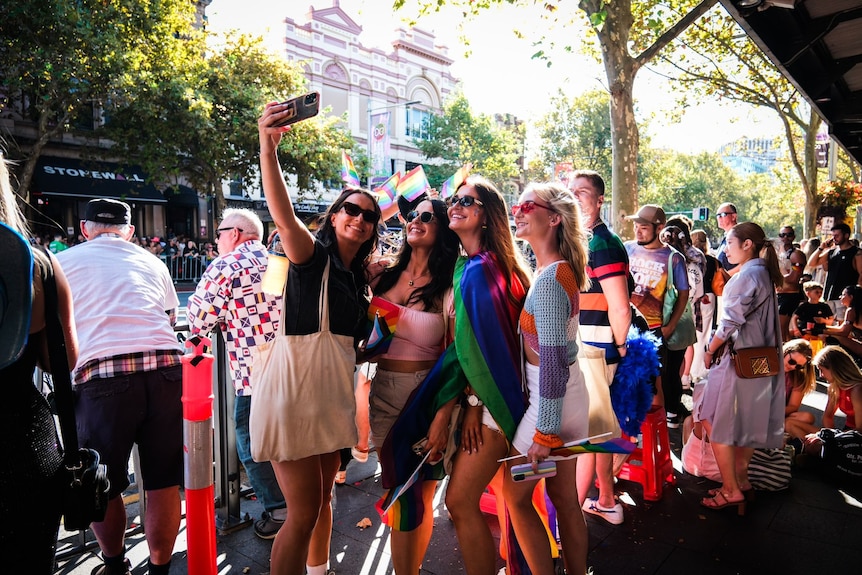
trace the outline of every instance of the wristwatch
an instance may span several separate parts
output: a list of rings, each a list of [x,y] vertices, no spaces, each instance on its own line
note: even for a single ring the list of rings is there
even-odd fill
[[[467,394],[467,402],[469,406],[474,407],[483,406],[484,404],[482,401],[475,393]]]

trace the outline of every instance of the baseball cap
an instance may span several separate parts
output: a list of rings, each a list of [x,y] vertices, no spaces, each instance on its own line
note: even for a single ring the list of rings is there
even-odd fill
[[[31,317],[33,256],[27,241],[16,231],[0,221],[0,251],[3,255],[4,265],[0,267],[0,368],[4,368],[18,359],[25,349],[28,339]]]
[[[121,201],[110,199],[95,199],[90,201],[87,206],[84,220],[95,222],[122,225],[131,223],[131,210],[129,205]]]
[[[625,219],[632,220],[638,223],[643,224],[664,225],[666,222],[666,215],[664,211],[660,206],[652,204],[646,204],[639,209],[636,215],[632,216],[626,216]]]

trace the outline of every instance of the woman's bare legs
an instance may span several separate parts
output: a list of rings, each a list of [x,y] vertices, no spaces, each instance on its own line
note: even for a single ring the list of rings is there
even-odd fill
[[[557,461],[557,475],[546,479],[547,490],[556,511],[560,540],[562,545],[564,562],[566,573],[570,575],[585,575],[589,544],[587,527],[581,507],[580,500],[577,490],[571,487],[575,484],[577,459]]]
[[[538,482],[531,480],[517,482],[512,479],[511,473],[507,471],[504,475],[503,486],[503,495],[518,543],[533,575],[552,575],[554,571],[553,562],[549,540],[545,526],[533,505],[533,494]],[[576,495],[574,475],[568,489]],[[523,459],[507,462],[507,469],[514,464],[523,463]],[[513,449],[511,454],[516,455],[517,451]]]
[[[319,565],[328,562],[332,523],[331,494],[340,459],[338,452],[314,456],[295,461],[271,462],[287,505],[287,516],[273,543],[271,558],[271,575],[301,575],[305,573],[306,564]]]
[[[505,457],[508,450],[505,436],[482,426],[483,443],[479,449],[472,452],[458,451],[446,495],[446,504],[454,522],[461,550],[470,550],[462,554],[467,575],[493,575],[496,571],[496,551],[493,538],[479,507],[481,495],[499,467],[498,459]]]
[[[422,496],[425,507],[422,523],[413,531],[391,531],[391,553],[395,575],[416,575],[420,569],[432,535],[434,521],[433,500],[437,485],[437,481],[427,480],[422,483]]]

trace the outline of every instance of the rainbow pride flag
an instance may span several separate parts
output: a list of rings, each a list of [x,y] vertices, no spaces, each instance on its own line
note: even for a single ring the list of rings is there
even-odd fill
[[[401,178],[400,170],[391,176],[379,186],[373,190],[377,194],[378,203],[381,209],[384,210],[393,205],[396,197],[398,184]]]
[[[412,201],[421,196],[429,186],[423,167],[420,165],[407,173],[399,181],[397,187],[397,194],[406,198],[407,200]]]
[[[469,162],[460,168],[449,178],[441,185],[440,195],[441,199],[446,199],[453,195],[458,188],[466,179],[472,168],[473,164]]]
[[[346,151],[342,150],[342,162],[341,177],[347,186],[357,187],[361,187],[360,180],[355,168],[352,160]]]
[[[614,438],[602,442],[592,443],[588,441],[568,446],[552,449],[550,453],[555,456],[567,456],[585,453],[613,453],[628,454],[634,451],[636,444],[627,439],[619,438]]]
[[[386,353],[391,343],[397,324],[401,309],[395,304],[375,296],[370,302],[367,314],[367,328],[364,348],[366,353],[374,356]]]

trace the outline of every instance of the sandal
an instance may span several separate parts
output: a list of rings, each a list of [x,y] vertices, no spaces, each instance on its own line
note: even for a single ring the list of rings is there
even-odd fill
[[[750,503],[754,502],[756,498],[755,491],[753,487],[749,487],[748,489],[741,489],[746,501]],[[707,491],[709,497],[713,497],[719,493],[720,493],[720,488],[714,488]]]
[[[729,507],[736,507],[738,516],[745,516],[746,501],[744,497],[741,501],[730,501],[724,493],[719,491],[712,497],[701,499],[701,505],[707,508],[715,510],[723,509]]]

